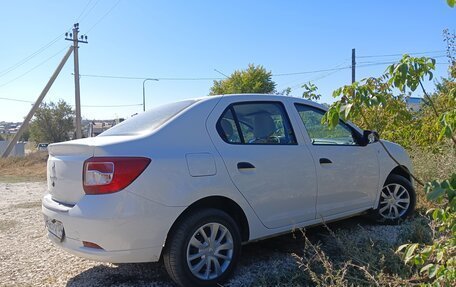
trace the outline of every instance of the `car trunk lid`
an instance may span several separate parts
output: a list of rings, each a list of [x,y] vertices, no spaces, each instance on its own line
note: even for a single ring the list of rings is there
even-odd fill
[[[49,152],[49,156],[47,164],[47,177],[48,191],[51,195],[53,200],[68,205],[74,205],[85,195],[83,188],[82,178],[84,161],[94,155],[94,147],[90,144],[93,142],[89,139],[85,139],[83,140],[72,141],[61,143],[53,144],[48,147]]]

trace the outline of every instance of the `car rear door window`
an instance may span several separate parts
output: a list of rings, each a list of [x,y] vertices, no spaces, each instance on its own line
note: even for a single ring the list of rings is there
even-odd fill
[[[217,129],[222,139],[227,143],[242,144],[284,145],[291,145],[296,144],[296,138],[285,110],[284,106],[278,102],[249,102],[233,104],[227,108],[217,123]]]
[[[220,135],[225,142],[232,143],[242,143],[233,115],[232,109],[231,108],[226,110],[220,119],[217,124],[217,128],[219,132]]]

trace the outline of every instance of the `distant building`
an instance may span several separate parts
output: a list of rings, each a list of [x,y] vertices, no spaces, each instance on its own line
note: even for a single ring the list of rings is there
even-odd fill
[[[422,98],[418,97],[406,97],[406,104],[407,108],[411,111],[416,112],[420,110],[422,105],[424,102]]]
[[[21,122],[9,122],[1,121],[0,124],[0,134],[16,134],[22,124]]]
[[[93,137],[98,135],[107,130],[113,126],[113,123],[111,122],[97,122],[93,121],[93,122],[89,124],[89,137]]]
[[[9,156],[13,156],[22,157],[25,155],[25,142],[18,142],[13,148]],[[0,157],[6,149],[9,143],[8,141],[0,141]]]
[[[119,118],[121,119],[111,120],[95,120],[87,122],[85,126],[84,127],[84,136],[90,137],[94,137],[109,129],[124,120],[123,118]]]

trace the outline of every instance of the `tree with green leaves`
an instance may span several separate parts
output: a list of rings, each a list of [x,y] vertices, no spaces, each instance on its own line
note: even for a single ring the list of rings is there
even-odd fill
[[[249,64],[248,68],[244,70],[235,70],[228,78],[214,82],[210,90],[210,95],[229,94],[235,94],[254,93],[269,94],[276,93],[276,83],[272,79],[272,72],[267,70],[261,65],[256,66],[253,64]]]
[[[74,129],[73,120],[74,122],[74,112],[71,107],[64,100],[60,100],[56,103],[53,102],[41,104],[37,110],[30,124],[29,131],[30,129],[30,139],[36,142],[44,142],[51,143],[65,141],[70,139],[69,135]]]
[[[331,129],[336,126],[340,118],[347,120],[357,119],[361,121],[364,128],[371,129],[374,125],[374,118],[370,117],[368,112],[374,109],[385,110],[389,107],[390,113],[398,115],[402,109],[400,105],[392,105],[388,102],[394,101],[394,93],[402,94],[407,90],[414,91],[420,88],[424,96],[424,112],[421,116],[427,120],[423,127],[431,126],[431,130],[426,130],[434,133],[434,138],[441,141],[446,138],[453,143],[452,147],[456,153],[456,87],[454,81],[447,81],[442,88],[443,94],[431,95],[426,91],[423,84],[424,80],[432,80],[436,60],[424,57],[412,57],[405,54],[399,62],[388,67],[384,75],[378,78],[368,78],[342,87],[334,91],[333,96],[337,99],[330,107],[322,119]],[[431,286],[453,286],[456,282],[456,172],[447,179],[424,183],[410,173],[417,183],[424,186],[428,199],[436,203],[436,207],[427,211],[431,217],[436,228],[434,241],[430,244],[413,243],[403,245],[397,250],[404,255],[405,262],[420,267],[420,273],[427,277]],[[400,165],[396,159],[392,157],[381,141],[379,141],[394,161]],[[445,105],[439,105],[439,101],[444,101]],[[398,127],[407,125],[398,123]],[[403,100],[398,96],[398,102]]]
[[[308,83],[306,83],[301,86],[304,90],[302,96],[302,98],[313,101],[317,101],[320,100],[321,96],[322,95],[318,93],[318,87],[314,84],[310,82]]]

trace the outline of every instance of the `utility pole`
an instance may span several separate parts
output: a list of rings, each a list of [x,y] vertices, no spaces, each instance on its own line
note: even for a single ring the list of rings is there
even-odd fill
[[[356,63],[355,56],[356,58],[355,49],[354,47],[352,50],[352,66],[351,64],[352,70],[352,82],[353,84],[356,80],[355,75],[356,67]]]
[[[87,35],[82,35],[78,39],[79,29],[79,22],[73,25],[72,33],[65,33],[65,40],[72,41],[74,50],[73,57],[74,55],[74,72],[75,94],[76,118],[76,138],[78,139],[82,138],[81,119],[80,91],[80,85],[79,81],[80,77],[79,70],[78,47],[79,49],[78,43],[87,43]]]
[[[63,67],[73,51],[73,47],[71,46],[61,61],[44,88],[41,93],[23,122],[17,133],[16,133],[14,137],[8,145],[2,156],[4,159],[8,156],[19,139],[28,126],[29,122],[40,105],[42,101],[54,82]]]

